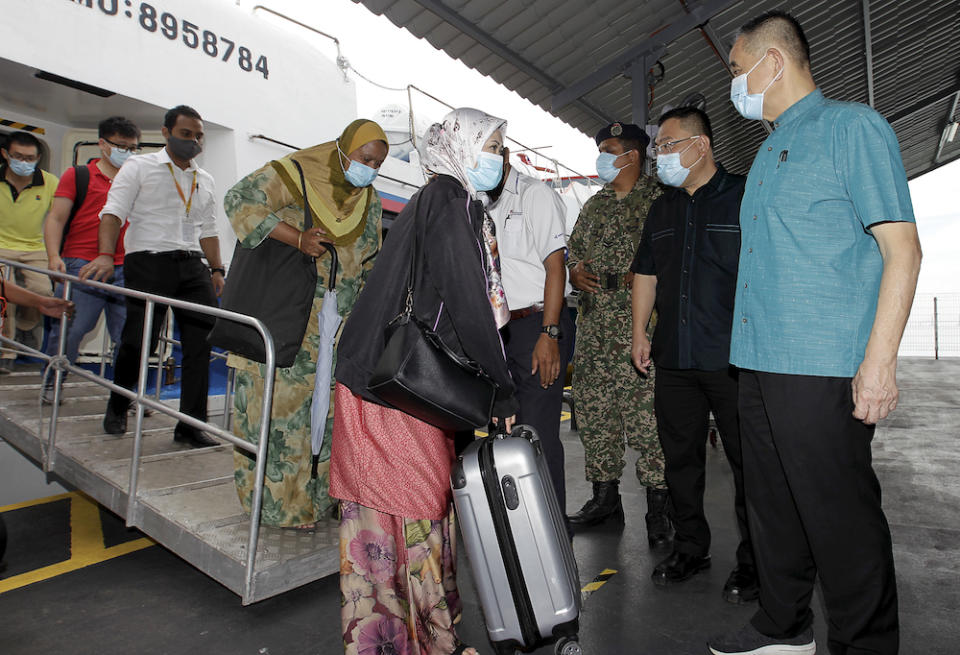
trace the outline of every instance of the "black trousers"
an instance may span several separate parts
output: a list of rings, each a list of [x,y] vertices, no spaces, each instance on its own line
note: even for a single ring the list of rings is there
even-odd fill
[[[833,655],[896,654],[899,642],[897,595],[890,531],[882,510],[880,486],[872,468],[871,442],[875,429],[854,418],[850,378],[785,375],[744,370],[740,374],[740,415],[748,515],[758,568],[761,604],[751,622],[760,632],[775,637],[793,637],[812,623],[810,603],[818,573],[828,618],[828,648]]]
[[[128,288],[211,306],[217,306],[209,270],[199,257],[174,254],[138,252],[126,255],[124,261],[125,283]],[[187,415],[206,421],[207,417],[207,398],[209,383],[209,361],[211,349],[207,337],[213,325],[212,317],[181,309],[173,308],[174,315],[179,327],[182,346],[182,364],[180,410]],[[145,314],[145,302],[127,297],[127,313],[116,363],[114,381],[118,385],[132,390],[138,381],[140,354]],[[168,306],[157,304],[155,308],[151,332],[150,352],[156,348],[160,328]],[[117,394],[111,394],[110,402],[115,411],[124,411],[129,405],[129,400]]]
[[[700,557],[710,554],[711,533],[704,511],[706,444],[710,412],[715,417],[726,456],[733,474],[735,490],[735,514],[741,539],[736,554],[738,564],[753,565],[754,561],[749,535],[744,495],[740,435],[738,419],[738,393],[737,370],[731,367],[716,371],[680,370],[657,367],[655,382],[655,410],[659,436],[665,459],[665,475],[674,511],[675,550]]]
[[[523,318],[510,321],[501,331],[506,351],[508,367],[517,389],[516,394],[520,407],[516,422],[531,425],[538,432],[562,513],[566,516],[566,505],[564,459],[564,450],[559,434],[564,380],[568,359],[569,347],[575,328],[568,312],[562,310],[560,321],[561,338],[559,343],[560,373],[556,381],[545,390],[541,385],[539,372],[531,374],[533,350],[540,337],[543,320],[542,311]]]

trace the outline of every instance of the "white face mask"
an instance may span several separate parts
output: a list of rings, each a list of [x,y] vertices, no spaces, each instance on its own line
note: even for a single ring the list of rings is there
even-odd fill
[[[731,83],[730,98],[736,109],[743,117],[753,120],[761,120],[763,116],[763,101],[765,93],[775,81],[781,77],[783,71],[782,68],[761,93],[749,94],[747,76],[767,57],[766,53],[750,70],[734,78]]]
[[[684,167],[681,162],[681,156],[694,145],[695,141],[678,153],[674,153],[658,155],[657,160],[657,173],[660,180],[668,186],[679,187],[685,182],[691,170],[703,158],[703,154],[688,167]],[[695,135],[690,139],[699,139],[701,135]]]

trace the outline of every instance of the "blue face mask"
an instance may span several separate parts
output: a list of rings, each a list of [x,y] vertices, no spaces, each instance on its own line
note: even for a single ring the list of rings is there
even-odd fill
[[[684,183],[693,167],[702,159],[702,155],[688,167],[684,167],[681,162],[681,155],[687,151],[694,144],[692,143],[678,153],[674,153],[658,155],[657,160],[657,174],[660,180],[668,186],[679,187]],[[699,135],[691,138],[699,138]]]
[[[783,74],[781,69],[761,93],[749,94],[747,76],[766,58],[765,54],[750,70],[732,79],[730,98],[736,109],[744,118],[760,121],[763,117],[763,103],[765,92]]]
[[[365,165],[358,161],[347,158],[338,145],[338,151],[349,163],[347,168],[343,169],[343,159],[341,159],[341,166],[346,180],[352,185],[358,188],[366,187],[372,184],[378,174],[378,170]]]
[[[111,147],[111,151],[108,158],[112,165],[113,165],[119,169],[130,156],[132,154],[130,150],[121,151],[115,147]]]
[[[476,168],[467,168],[466,173],[469,181],[476,191],[488,191],[496,188],[500,181],[502,176],[503,162],[503,157],[489,152],[481,152],[479,156]]]
[[[16,175],[24,177],[33,175],[35,171],[37,163],[35,162],[25,162],[11,157],[8,159],[10,170]]]
[[[596,166],[598,176],[606,183],[612,182],[618,175],[620,171],[630,165],[630,162],[621,168],[617,168],[614,163],[618,158],[631,152],[632,150],[619,154],[615,154],[602,152],[598,156]]]

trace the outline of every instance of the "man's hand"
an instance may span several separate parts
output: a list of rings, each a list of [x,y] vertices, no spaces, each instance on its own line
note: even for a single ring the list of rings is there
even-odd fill
[[[551,338],[546,334],[541,334],[533,350],[531,375],[535,375],[539,370],[541,386],[545,389],[552,385],[558,377],[560,372],[560,366],[559,345],[558,341]]]
[[[78,276],[81,280],[87,280],[92,278],[92,280],[105,282],[112,278],[114,271],[113,257],[105,255],[100,255],[80,269]]]
[[[632,359],[634,366],[644,374],[648,374],[651,363],[651,344],[645,333],[638,337],[634,337],[631,351]]]
[[[216,296],[220,297],[224,288],[225,284],[225,280],[223,274],[219,271],[215,271],[211,273],[211,279]]]
[[[601,289],[598,276],[588,271],[586,265],[592,263],[592,260],[585,260],[577,263],[570,271],[570,281],[573,286],[578,289],[585,292],[592,293],[599,291]]]
[[[516,421],[516,414],[506,418],[505,421],[505,430],[508,434],[512,432],[514,426]],[[499,424],[499,419],[496,417],[492,417],[492,422],[495,426]]]
[[[43,314],[50,317],[59,319],[63,313],[67,314],[68,318],[73,318],[75,311],[75,307],[74,302],[55,297],[43,297],[38,303],[36,308]]]
[[[57,272],[66,273],[66,269],[65,264],[62,259],[59,255],[53,255],[48,258],[48,269]]]
[[[899,395],[899,391],[896,384],[896,360],[887,364],[877,363],[865,358],[852,381],[852,393],[854,405],[853,416],[869,425],[875,424],[886,416],[896,408]]]

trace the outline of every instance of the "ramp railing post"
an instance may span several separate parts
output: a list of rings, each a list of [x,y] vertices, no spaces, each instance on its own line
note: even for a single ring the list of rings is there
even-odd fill
[[[47,362],[41,382],[41,395],[45,390],[47,381],[52,372],[54,376],[54,391],[52,401],[47,447],[43,459],[43,469],[45,473],[52,473],[56,458],[55,444],[60,403],[62,395],[63,372],[62,363],[65,358],[68,324],[67,314],[62,314],[60,318],[60,326],[57,356]],[[63,299],[70,299],[72,284],[70,280],[63,280]],[[42,399],[40,416],[41,428],[38,434],[42,434]]]
[[[934,338],[934,350],[935,360],[939,360],[939,336],[938,313],[938,299],[935,295],[933,299],[933,316]]]
[[[138,495],[138,482],[140,461],[142,446],[142,435],[144,411],[143,400],[146,396],[146,388],[149,371],[148,365],[151,346],[151,337],[155,302],[148,298],[145,302],[145,310],[140,355],[140,366],[138,376],[138,384],[136,401],[137,405],[134,439],[128,490],[128,501],[126,523],[127,527],[140,527],[140,511]]]

